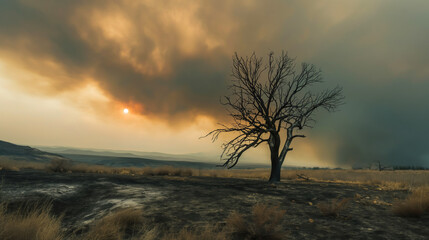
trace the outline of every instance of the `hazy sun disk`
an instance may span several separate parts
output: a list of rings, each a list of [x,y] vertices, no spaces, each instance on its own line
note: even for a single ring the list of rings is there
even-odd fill
[[[123,111],[124,114],[128,114],[129,112],[128,108],[124,108]]]

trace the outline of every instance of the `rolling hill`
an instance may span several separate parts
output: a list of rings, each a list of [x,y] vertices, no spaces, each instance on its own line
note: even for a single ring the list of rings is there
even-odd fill
[[[0,157],[6,157],[7,159],[23,161],[30,161],[42,163],[46,163],[50,162],[54,159],[63,159],[70,160],[75,163],[82,163],[94,165],[101,165],[115,167],[153,167],[166,166],[181,167],[203,169],[212,169],[221,163],[215,160],[217,157],[202,153],[180,154],[169,154],[154,152],[143,152],[135,151],[113,150],[83,149],[64,147],[52,147],[42,146],[35,148],[28,146],[22,146],[0,140]],[[267,167],[266,165],[258,164],[247,164],[245,163],[235,168],[256,168]]]
[[[0,157],[13,160],[32,162],[46,163],[50,162],[54,159],[61,159],[70,160],[75,163],[84,163],[94,165],[101,165],[115,167],[150,167],[169,166],[178,167],[201,168],[207,169],[216,167],[217,164],[191,161],[184,161],[188,158],[179,155],[177,156],[159,153],[158,156],[163,159],[149,158],[145,158],[133,153],[108,151],[103,151],[78,149],[47,147],[43,148],[55,151],[57,153],[53,153],[28,146],[17,145],[12,143],[0,140]]]
[[[45,162],[49,162],[54,159],[68,159],[61,155],[48,152],[42,151],[38,149],[27,146],[18,145],[4,141],[0,141],[0,156],[6,157],[13,160],[28,161],[40,162],[44,163]]]

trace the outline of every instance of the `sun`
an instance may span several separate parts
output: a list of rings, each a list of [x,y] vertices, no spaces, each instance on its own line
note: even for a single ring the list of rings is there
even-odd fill
[[[124,108],[123,111],[124,114],[128,114],[129,113],[129,109],[128,108]]]

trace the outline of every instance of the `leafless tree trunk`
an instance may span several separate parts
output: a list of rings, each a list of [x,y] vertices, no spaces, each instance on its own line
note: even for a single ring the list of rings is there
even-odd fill
[[[272,52],[268,56],[268,63],[263,66],[263,59],[257,57],[254,52],[250,57],[239,57],[237,53],[234,55],[232,72],[233,82],[230,88],[232,94],[224,97],[222,104],[225,105],[233,122],[227,125],[221,124],[221,128],[215,129],[205,136],[211,135],[213,141],[217,140],[221,133],[237,133],[237,136],[222,145],[223,149],[222,157],[225,161],[224,166],[231,168],[235,166],[243,153],[251,148],[259,146],[262,142],[267,142],[271,153],[271,171],[270,182],[280,181],[280,174],[282,165],[288,152],[292,150],[291,144],[294,139],[306,137],[298,132],[306,127],[311,127],[315,121],[312,117],[313,113],[320,108],[329,111],[333,111],[343,102],[342,87],[337,87],[317,93],[312,92],[307,89],[311,86],[322,82],[321,71],[310,65],[302,62],[300,71],[295,70],[296,66],[295,59],[290,58],[283,52],[277,59]]]

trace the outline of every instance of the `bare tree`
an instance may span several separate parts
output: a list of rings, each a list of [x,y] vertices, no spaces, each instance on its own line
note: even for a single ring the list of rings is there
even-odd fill
[[[322,82],[321,71],[313,65],[302,63],[300,70],[296,70],[295,59],[291,58],[284,51],[279,57],[275,57],[272,51],[268,56],[268,61],[264,66],[262,58],[258,58],[254,53],[249,57],[240,57],[236,52],[233,58],[231,94],[221,101],[226,107],[233,122],[227,125],[221,124],[221,128],[212,131],[205,136],[212,136],[212,141],[216,141],[221,133],[237,133],[235,137],[222,145],[223,151],[221,158],[225,160],[224,166],[231,168],[235,166],[244,152],[251,148],[259,146],[262,142],[267,142],[270,150],[271,158],[271,173],[269,181],[274,182],[280,181],[280,175],[281,167],[288,152],[292,150],[291,144],[294,139],[306,137],[298,132],[307,127],[311,127],[316,122],[312,117],[317,109],[324,109],[332,112],[343,102],[342,88],[338,86],[334,88],[317,93],[310,92],[309,86]]]

